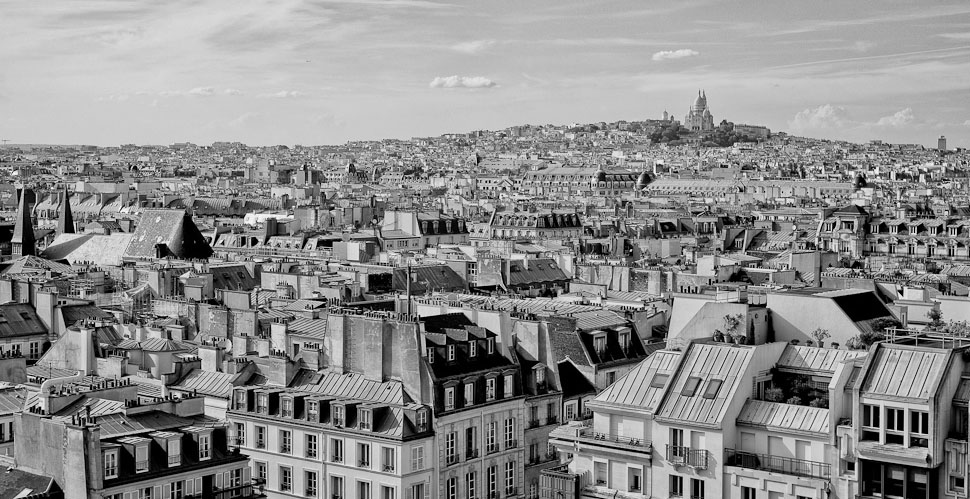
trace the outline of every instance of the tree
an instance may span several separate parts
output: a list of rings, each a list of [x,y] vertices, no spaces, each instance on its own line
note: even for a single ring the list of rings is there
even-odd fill
[[[927,327],[928,329],[937,331],[942,329],[945,324],[943,320],[943,316],[942,312],[937,308],[932,308],[926,313],[926,317],[930,319],[930,322]]]
[[[831,337],[827,329],[819,327],[814,330],[811,334],[813,338],[817,341],[818,345],[820,348],[824,347],[824,340]]]

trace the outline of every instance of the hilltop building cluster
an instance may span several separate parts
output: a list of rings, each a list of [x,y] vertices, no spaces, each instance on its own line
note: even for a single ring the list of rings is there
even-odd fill
[[[526,126],[407,140],[354,142],[339,146],[251,147],[243,144],[95,147],[6,145],[0,149],[0,414],[0,497],[23,499],[293,499],[514,499],[783,498],[968,497],[970,410],[970,153],[878,142],[856,144],[793,137],[754,125],[715,123],[702,90],[685,118],[559,126]]]

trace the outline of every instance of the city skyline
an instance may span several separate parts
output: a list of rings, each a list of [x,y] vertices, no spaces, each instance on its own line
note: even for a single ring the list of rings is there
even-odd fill
[[[606,7],[579,2],[512,4],[393,0],[356,2],[135,3],[91,2],[30,4],[6,3],[0,25],[0,55],[6,66],[0,77],[0,137],[15,143],[86,143],[99,144],[240,141],[252,144],[333,144],[356,140],[436,135],[525,124],[574,123],[659,118],[665,109],[680,120],[700,87],[706,90],[715,119],[761,125],[798,135],[857,141],[876,139],[933,146],[945,134],[951,147],[970,147],[970,94],[965,75],[970,73],[970,5],[950,1],[914,5],[904,2],[825,2],[776,4],[705,2],[646,6],[633,2],[615,2]]]

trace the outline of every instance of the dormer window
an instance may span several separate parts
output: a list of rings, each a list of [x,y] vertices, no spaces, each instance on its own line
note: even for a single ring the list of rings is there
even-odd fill
[[[319,406],[318,402],[314,401],[309,401],[307,404],[307,418],[309,421],[318,422],[319,420]]]
[[[281,417],[292,418],[293,416],[293,400],[288,398],[284,398],[281,402]]]
[[[490,355],[494,354],[495,341],[494,338],[488,338],[487,343],[487,354]]]
[[[514,375],[508,374],[504,376],[503,388],[504,386],[504,393],[503,398],[509,398],[513,396],[514,392]]]
[[[256,412],[262,414],[268,414],[268,394],[264,393],[259,393],[256,398]]]
[[[485,395],[486,401],[491,401],[495,399],[496,386],[496,380],[493,376],[492,378],[486,378],[486,386]]]
[[[434,358],[434,348],[432,347],[427,347],[426,352],[426,356],[430,364],[433,364]]]
[[[445,390],[445,398],[444,402],[445,410],[453,410],[455,407],[455,392],[454,387],[446,387]]]
[[[455,345],[448,345],[447,348],[447,359],[450,363],[451,362],[455,361],[456,353],[456,349]]]
[[[246,400],[247,392],[244,390],[235,390],[235,408],[240,409],[244,408],[246,404]]]
[[[180,440],[176,439],[172,439],[167,441],[168,467],[173,467],[181,465],[181,444]]]
[[[474,383],[466,383],[464,386],[464,404],[466,407],[475,404],[475,399],[474,395],[475,389]]]
[[[372,411],[369,409],[361,409],[359,412],[359,429],[364,430],[372,430]]]
[[[419,409],[416,414],[416,423],[417,431],[426,431],[428,424],[427,416],[427,411],[423,409]]]
[[[537,367],[534,374],[535,375],[535,379],[537,386],[542,386],[545,381],[545,372],[543,368]]]
[[[469,357],[471,358],[476,357],[477,353],[477,341],[473,340],[469,342]]]
[[[104,452],[103,458],[104,462],[104,480],[118,478],[118,453],[117,449],[113,449]]]
[[[630,346],[630,336],[631,338],[630,332],[624,331],[619,334],[619,342],[621,346],[624,350],[628,349]]]
[[[594,337],[594,348],[597,353],[600,354],[606,351],[606,334],[601,334]]]
[[[149,445],[140,445],[135,448],[135,469],[136,473],[141,473],[149,470]]]
[[[339,427],[343,426],[344,422],[345,408],[339,405],[333,407],[333,412],[332,425]]]
[[[211,439],[210,435],[199,435],[198,443],[199,455],[199,460],[202,461],[210,459],[211,455]]]

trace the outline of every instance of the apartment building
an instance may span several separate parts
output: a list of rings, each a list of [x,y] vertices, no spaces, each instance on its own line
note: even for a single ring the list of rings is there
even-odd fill
[[[430,407],[410,402],[397,382],[374,382],[355,375],[331,374],[322,375],[317,383],[294,389],[271,387],[236,387],[233,392],[232,406],[227,415],[231,431],[231,444],[251,455],[252,475],[265,485],[265,492],[270,498],[299,497],[313,498],[398,499],[424,499],[429,497],[434,478],[433,455],[433,437]]]
[[[561,466],[542,472],[540,498],[573,497],[642,499],[658,497],[773,499],[823,499],[856,497],[858,487],[854,455],[846,453],[839,428],[852,418],[853,405],[850,393],[869,355],[865,352],[774,343],[753,346],[696,341],[677,349],[658,350],[586,405],[594,414],[591,423],[572,422],[553,431],[549,439],[564,458]]]
[[[520,368],[511,352],[497,341],[496,333],[476,325],[461,313],[424,317],[424,358],[430,374],[433,394],[438,451],[437,467],[439,478],[438,497],[449,499],[483,499],[516,498],[522,496],[525,464],[524,431],[526,424],[526,405]]]
[[[251,479],[248,457],[227,446],[226,428],[222,423],[203,418],[203,400],[197,397],[161,398],[149,403],[139,400],[136,384],[100,378],[96,384],[75,384],[72,378],[44,382],[39,393],[28,400],[25,411],[17,415],[15,421],[15,463],[18,470],[52,479],[68,499],[108,498],[113,499],[185,499],[191,497],[218,499],[250,499],[259,495]]]

